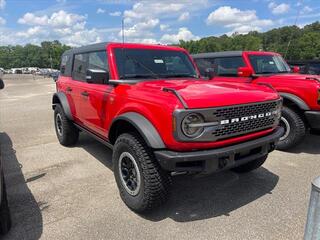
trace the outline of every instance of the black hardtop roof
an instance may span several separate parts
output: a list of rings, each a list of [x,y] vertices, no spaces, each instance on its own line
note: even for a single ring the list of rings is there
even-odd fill
[[[84,46],[76,48],[75,48],[65,51],[63,55],[67,55],[72,54],[82,53],[94,51],[100,51],[105,50],[106,46],[110,43],[108,42],[101,42],[103,43],[98,43]]]
[[[242,56],[243,51],[224,51],[222,52],[210,52],[206,53],[192,54],[192,57],[195,58],[207,58],[224,57],[231,57]]]

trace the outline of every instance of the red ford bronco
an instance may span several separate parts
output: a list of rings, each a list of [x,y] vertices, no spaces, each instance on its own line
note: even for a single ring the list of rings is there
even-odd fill
[[[134,211],[141,212],[152,208],[165,201],[168,196],[172,175],[180,173],[209,173],[229,169],[239,172],[246,172],[260,167],[266,159],[270,151],[274,150],[277,141],[283,133],[283,128],[278,127],[281,111],[282,102],[277,92],[267,86],[258,86],[240,83],[217,83],[199,78],[199,73],[189,54],[182,48],[155,45],[102,43],[69,50],[62,55],[61,74],[56,82],[57,92],[53,97],[54,120],[57,137],[62,145],[68,146],[77,143],[80,130],[86,132],[113,149],[113,166],[115,178],[121,196],[126,205]]]
[[[283,99],[283,107],[280,125],[284,127],[285,131],[276,147],[281,150],[286,150],[296,145],[301,142],[308,129],[317,131],[320,130],[320,77],[316,75],[308,75],[298,74],[299,68],[293,67],[292,71],[280,54],[271,52],[249,51],[232,51],[228,52],[205,53],[192,55],[200,70],[201,74],[211,78],[216,81],[228,83],[231,82],[244,83],[267,84],[271,86],[280,93]]]

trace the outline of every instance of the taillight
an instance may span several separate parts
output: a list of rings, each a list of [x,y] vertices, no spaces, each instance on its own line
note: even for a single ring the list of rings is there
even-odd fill
[[[318,89],[318,97],[317,101],[320,106],[320,89]]]

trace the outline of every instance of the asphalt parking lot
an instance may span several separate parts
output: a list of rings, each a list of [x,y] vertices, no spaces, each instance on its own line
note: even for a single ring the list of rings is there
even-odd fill
[[[251,173],[240,175],[230,172],[221,173],[209,176],[179,176],[174,178],[172,196],[167,204],[147,215],[138,215],[130,211],[120,199],[112,172],[111,151],[98,142],[85,135],[81,135],[79,143],[71,148],[60,146],[56,138],[53,125],[53,113],[51,109],[51,97],[55,90],[54,82],[48,78],[19,75],[8,75],[4,77],[6,88],[0,92],[0,141],[9,201],[13,223],[12,230],[4,239],[165,239],[301,239],[303,235],[308,205],[311,180],[320,175],[320,136],[308,135],[302,145],[288,153],[277,151],[273,152],[263,167]]]

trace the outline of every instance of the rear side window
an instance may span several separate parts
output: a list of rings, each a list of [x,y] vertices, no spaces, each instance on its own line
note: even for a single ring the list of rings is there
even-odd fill
[[[72,74],[73,72],[72,76],[74,80],[83,81],[85,81],[86,77],[87,64],[87,60],[88,54],[76,54],[74,57],[73,69]]]
[[[100,51],[98,52],[93,52],[89,53],[89,60],[88,69],[98,69],[102,70],[109,71],[107,57],[107,55],[105,51]]]
[[[69,55],[63,55],[61,59],[60,72],[61,75],[66,76],[70,76],[71,74],[70,69],[71,71],[70,67],[71,69],[70,65],[70,61],[71,59]]]
[[[225,58],[216,58],[214,63],[216,66],[216,75],[221,76],[237,76],[238,68],[246,66],[242,58],[243,57],[227,57]]]

